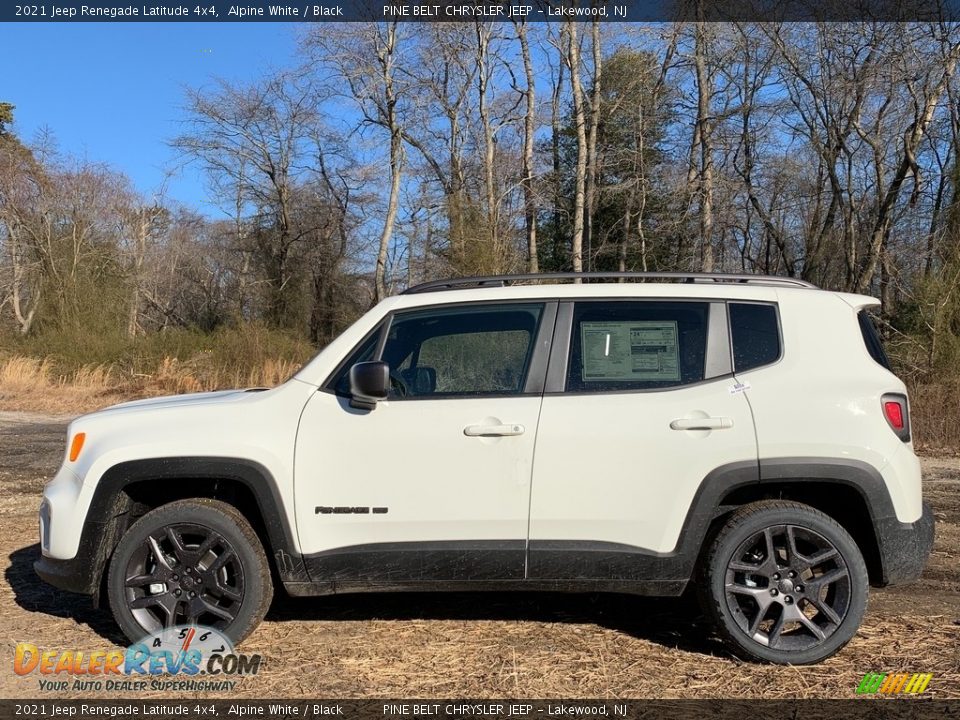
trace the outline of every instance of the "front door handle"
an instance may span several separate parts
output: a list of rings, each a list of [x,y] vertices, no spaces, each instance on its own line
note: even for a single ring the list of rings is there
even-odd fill
[[[524,426],[519,424],[500,424],[498,425],[471,425],[464,428],[464,435],[471,437],[490,437],[515,436],[523,434],[525,430]]]
[[[673,420],[670,424],[670,428],[674,430],[703,430],[726,429],[733,427],[733,419],[726,417],[708,417],[706,418],[683,418]]]

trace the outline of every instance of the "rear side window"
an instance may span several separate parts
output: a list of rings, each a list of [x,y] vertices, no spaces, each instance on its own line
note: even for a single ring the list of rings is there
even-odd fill
[[[728,303],[735,372],[742,372],[775,362],[780,357],[781,347],[776,307],[768,304],[746,303]]]
[[[612,302],[592,301],[575,303],[566,391],[571,392],[599,392],[659,389],[699,382],[704,379],[708,308],[708,303],[688,302]]]
[[[870,315],[867,311],[861,310],[858,314],[858,322],[864,343],[869,353],[873,360],[888,370],[892,370],[891,365],[873,321]]]

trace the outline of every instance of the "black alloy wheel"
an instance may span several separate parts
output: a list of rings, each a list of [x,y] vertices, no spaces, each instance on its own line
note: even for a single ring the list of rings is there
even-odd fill
[[[148,512],[131,526],[120,540],[110,562],[107,586],[109,602],[115,618],[127,637],[134,642],[163,629],[179,625],[195,625],[216,628],[236,643],[249,635],[263,617],[272,599],[272,584],[269,567],[261,542],[247,520],[235,507],[220,501],[200,498],[172,502]]]
[[[128,607],[140,626],[151,632],[176,625],[197,624],[222,629],[234,621],[244,598],[244,573],[238,555],[229,541],[213,529],[196,523],[181,523],[163,527],[149,534],[138,550],[131,555],[125,572],[126,600]]]
[[[774,649],[793,650],[807,650],[825,641],[840,627],[850,608],[850,574],[840,553],[828,539],[807,528],[794,525],[779,525],[765,528],[749,537],[735,552],[728,563],[726,575],[726,601],[741,629],[756,642]]]

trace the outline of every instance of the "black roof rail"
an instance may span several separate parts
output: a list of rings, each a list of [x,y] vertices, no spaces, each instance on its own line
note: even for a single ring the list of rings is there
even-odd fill
[[[472,289],[488,287],[501,287],[518,283],[531,283],[543,281],[580,280],[667,280],[693,283],[706,282],[796,287],[816,289],[815,285],[805,281],[789,277],[743,274],[666,272],[554,272],[454,278],[425,282],[406,289],[400,294],[416,294],[426,292],[460,289]]]

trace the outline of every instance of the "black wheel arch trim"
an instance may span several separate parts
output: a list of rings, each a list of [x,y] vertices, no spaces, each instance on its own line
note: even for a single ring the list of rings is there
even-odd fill
[[[879,576],[871,577],[874,584],[881,586],[915,580],[921,574],[933,543],[933,518],[925,502],[922,517],[913,523],[899,522],[888,488],[880,472],[872,465],[856,459],[817,457],[782,457],[759,459],[756,485],[820,483],[843,485],[856,491],[869,514],[871,528],[879,557]],[[723,512],[723,499],[734,491],[752,485],[734,463],[717,469],[706,478],[698,491],[684,529],[700,530],[689,521],[699,506],[701,518],[713,507],[715,512]],[[697,541],[698,546],[705,537],[701,534]]]
[[[307,573],[284,509],[276,481],[268,469],[254,461],[242,458],[206,456],[177,456],[126,461],[113,466],[104,473],[98,482],[86,514],[77,553],[72,559],[65,560],[43,557],[35,563],[35,570],[44,581],[59,588],[99,598],[103,574],[112,552],[119,540],[117,529],[122,518],[131,509],[123,503],[123,490],[131,485],[145,481],[196,480],[215,480],[240,483],[250,491],[258,507],[267,537],[265,551],[272,556],[280,580],[284,582],[304,582],[307,578]]]

